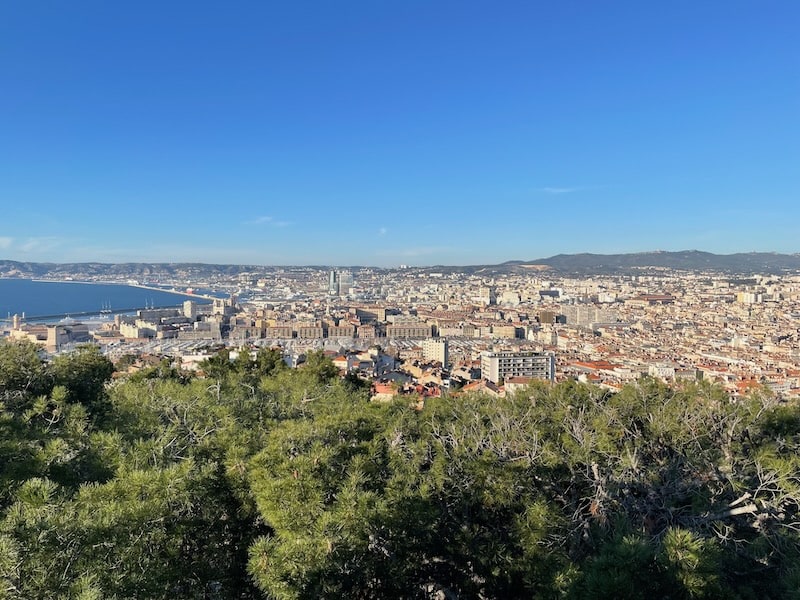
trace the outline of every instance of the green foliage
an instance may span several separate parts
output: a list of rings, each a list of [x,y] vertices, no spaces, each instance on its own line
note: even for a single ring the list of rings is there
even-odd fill
[[[351,370],[346,373],[343,379],[343,383],[349,392],[354,395],[361,393],[367,393],[371,386],[370,381],[362,379],[357,372]]]
[[[682,591],[684,596],[688,598],[714,598],[719,597],[721,591],[719,587],[720,569],[718,548],[714,541],[687,530],[678,528],[670,528],[661,541],[661,549],[658,559],[668,575],[672,578],[678,590]]]
[[[67,390],[69,402],[83,404],[93,416],[102,416],[108,408],[105,390],[105,384],[110,380],[114,370],[113,364],[102,354],[97,346],[87,344],[79,347],[75,352],[59,355],[52,361],[50,368],[56,385],[61,385]]]
[[[256,361],[257,372],[261,376],[272,376],[281,371],[285,371],[289,368],[284,361],[282,353],[279,349],[272,348],[270,349],[262,348],[257,352]]]
[[[230,352],[228,348],[223,348],[214,355],[200,363],[199,368],[210,378],[219,380],[223,379],[234,370],[233,366],[230,359]]]
[[[130,375],[128,379],[135,382],[143,382],[147,380],[171,380],[183,383],[188,382],[194,375],[190,372],[182,371],[175,366],[169,359],[162,359],[158,364],[144,368]],[[118,362],[118,368],[121,368]]]
[[[305,361],[301,367],[305,374],[311,376],[319,383],[326,383],[331,381],[338,376],[338,370],[334,365],[331,359],[327,358],[321,350],[313,351],[307,353]]]
[[[652,545],[640,535],[628,534],[610,540],[603,544],[598,554],[588,561],[583,576],[571,591],[570,596],[580,598],[614,599],[619,598],[647,600],[651,598],[661,598],[669,596],[669,591],[655,567],[655,554]]]
[[[23,403],[26,399],[47,393],[52,386],[51,379],[43,362],[39,356],[39,348],[29,341],[1,341],[0,346],[0,400],[10,407],[17,406]]]
[[[0,346],[0,388],[7,397],[0,409],[0,598],[430,598],[791,598],[799,582],[800,416],[797,405],[779,404],[767,394],[731,403],[721,389],[700,382],[675,390],[647,378],[615,394],[575,382],[533,385],[507,399],[471,395],[427,400],[421,411],[405,398],[384,404],[371,404],[358,377],[339,379],[331,361],[318,351],[310,353],[301,369],[287,369],[278,350],[242,351],[233,362],[225,351],[206,361],[204,378],[188,377],[166,363],[110,384],[111,365],[91,346],[44,363],[32,345],[4,344]]]

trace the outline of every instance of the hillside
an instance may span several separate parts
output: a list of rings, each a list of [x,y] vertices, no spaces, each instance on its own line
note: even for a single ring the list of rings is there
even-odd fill
[[[485,273],[514,273],[551,272],[562,275],[615,274],[639,274],[666,269],[688,271],[739,274],[800,272],[800,254],[786,254],[759,252],[722,255],[694,250],[672,252],[660,251],[624,254],[563,254],[532,260],[511,260],[495,265],[438,265],[418,268],[424,271],[438,272]],[[231,277],[243,272],[262,271],[277,266],[191,263],[46,263],[0,260],[0,277],[57,278],[76,275],[87,278],[122,277],[138,279],[160,277]],[[313,268],[325,269],[329,267],[318,265]],[[362,267],[348,267],[355,270]]]

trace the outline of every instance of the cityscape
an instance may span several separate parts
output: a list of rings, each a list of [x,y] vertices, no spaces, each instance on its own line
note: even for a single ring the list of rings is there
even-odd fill
[[[800,168],[800,2],[765,2],[490,2],[467,0],[232,2],[82,2],[0,2],[0,557],[0,599],[279,600],[800,600]]]
[[[322,350],[343,375],[352,372],[371,385],[375,399],[405,393],[423,398],[477,390],[497,396],[522,388],[534,379],[556,382],[573,379],[616,391],[646,375],[671,384],[701,380],[720,384],[733,399],[761,388],[786,399],[800,396],[800,274],[734,274],[700,270],[686,271],[658,267],[638,268],[626,274],[586,276],[562,275],[541,265],[522,265],[512,269],[395,268],[240,267],[230,276],[195,266],[192,273],[153,274],[149,280],[133,280],[120,273],[117,282],[195,294],[195,289],[217,292],[217,297],[187,297],[178,308],[143,308],[135,314],[118,314],[82,323],[77,319],[47,324],[29,323],[16,314],[4,332],[9,338],[33,340],[51,352],[65,352],[86,341],[96,342],[113,361],[132,354],[138,358],[131,371],[165,357],[177,367],[191,371],[222,348],[230,348],[232,357],[264,347],[280,349],[287,365],[298,366],[309,351]],[[93,277],[77,271],[65,276],[69,280]]]

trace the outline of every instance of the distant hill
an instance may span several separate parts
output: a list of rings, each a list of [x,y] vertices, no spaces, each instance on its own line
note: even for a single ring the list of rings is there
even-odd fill
[[[694,250],[672,252],[660,251],[624,254],[562,254],[528,261],[512,260],[496,265],[477,265],[462,267],[435,266],[425,269],[433,271],[485,274],[549,272],[562,275],[616,274],[639,274],[656,273],[665,269],[696,272],[713,272],[740,275],[764,273],[800,273],[800,254],[756,253],[742,253],[722,255]]]
[[[528,261],[512,260],[496,265],[447,266],[441,265],[417,268],[422,271],[486,274],[548,272],[565,275],[612,274],[642,274],[666,269],[699,272],[703,271],[742,275],[762,273],[800,273],[800,254],[784,254],[759,252],[722,255],[694,250],[673,252],[660,251],[625,254],[564,254]],[[277,267],[253,265],[229,265],[194,263],[45,263],[0,260],[0,276],[35,278],[78,276],[88,278],[126,278],[151,280],[155,278],[228,277],[247,272],[261,272]],[[306,268],[327,269],[320,265]]]
[[[96,262],[84,263],[43,263],[0,260],[0,276],[12,276],[30,278],[39,278],[73,276],[92,278],[112,277],[117,278],[122,277],[134,279],[150,279],[161,276],[167,277],[184,276],[230,276],[245,272],[263,269],[263,267],[248,265],[223,265],[196,263],[100,263]]]
[[[711,271],[740,274],[789,272],[800,271],[800,254],[756,253],[741,253],[722,255],[694,250],[671,252],[660,251],[640,253],[603,255],[597,254],[562,254],[547,258],[530,261],[526,261],[523,265],[545,265],[559,272],[574,273],[601,272],[630,272],[651,269],[667,269],[691,271]]]

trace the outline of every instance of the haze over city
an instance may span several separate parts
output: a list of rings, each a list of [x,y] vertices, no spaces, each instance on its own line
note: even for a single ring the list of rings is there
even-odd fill
[[[795,2],[615,3],[558,2],[244,3],[177,2],[7,3],[0,7],[0,130],[0,258],[25,261],[191,261],[257,264],[369,264],[377,266],[492,263],[575,252],[613,253],[696,248],[719,253],[746,251],[797,252],[800,79],[796,30],[800,9]]]

